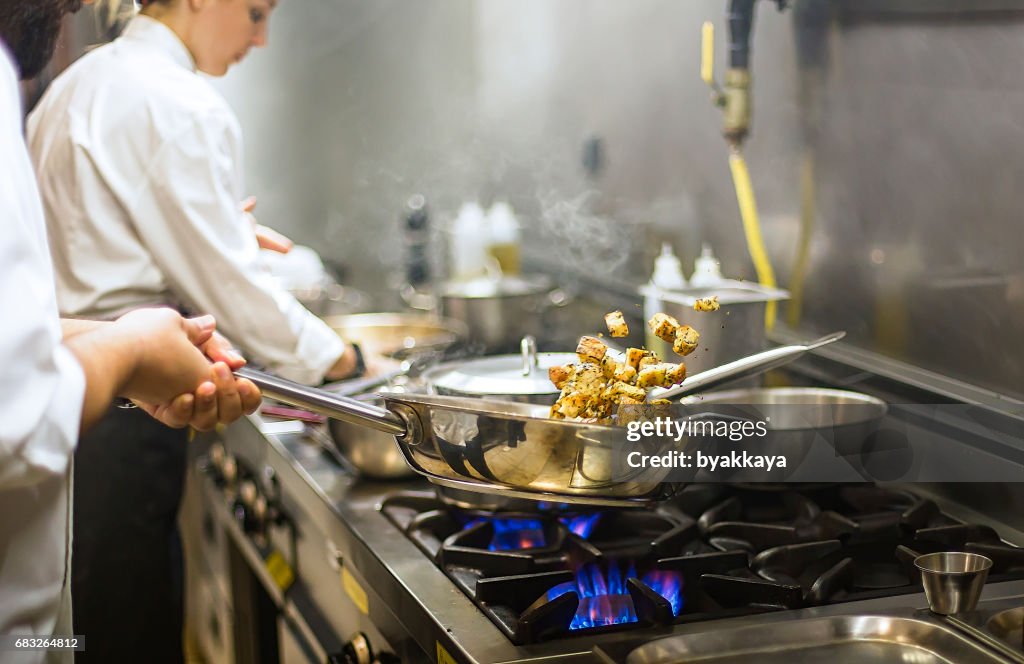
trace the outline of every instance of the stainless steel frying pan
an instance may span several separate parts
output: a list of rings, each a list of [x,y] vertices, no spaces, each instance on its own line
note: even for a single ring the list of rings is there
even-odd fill
[[[397,394],[384,394],[384,408],[245,368],[236,373],[253,381],[269,397],[351,423],[367,426],[394,435],[408,464],[435,484],[516,498],[612,506],[641,505],[670,496],[678,486],[663,482],[671,468],[627,468],[623,465],[625,436],[624,427],[550,419],[548,406],[448,396]],[[678,392],[691,392],[684,388],[699,385],[701,389],[735,378],[752,375],[753,367],[773,368],[842,335],[832,335],[818,342],[774,349],[689,378]],[[634,449],[648,455],[665,454],[676,447],[672,442],[646,439],[634,444]],[[715,373],[709,380],[697,380],[706,373]]]

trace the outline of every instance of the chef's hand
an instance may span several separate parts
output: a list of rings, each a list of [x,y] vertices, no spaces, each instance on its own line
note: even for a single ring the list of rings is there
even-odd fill
[[[330,381],[342,380],[351,377],[357,367],[357,357],[354,348],[350,345],[346,345],[344,352],[335,363],[327,372],[325,378]]]
[[[295,244],[291,240],[282,234],[268,227],[259,224],[252,213],[255,207],[257,202],[255,197],[247,197],[241,204],[242,211],[247,217],[253,228],[258,244],[260,248],[269,250],[284,254],[289,252]]]
[[[363,355],[365,366],[365,372],[359,377],[370,377],[383,374],[397,370],[401,367],[401,363],[397,360],[364,350]],[[343,380],[351,377],[357,366],[357,360],[355,352],[351,345],[348,345],[342,355],[331,369],[327,372],[326,379],[330,381]]]
[[[262,398],[257,386],[247,379],[235,377],[232,373],[246,364],[246,360],[235,350],[228,340],[215,331],[211,337],[202,347],[204,352],[214,363],[212,368],[214,377],[213,384],[204,384],[196,393],[195,412],[189,422],[192,427],[202,431],[212,429],[219,423],[228,423],[240,417],[242,413],[252,413],[259,407]]]
[[[236,378],[230,372],[244,365],[245,361],[222,336],[214,331],[212,317],[202,317],[198,319],[183,320],[188,338],[196,347],[201,348],[211,360],[215,360],[214,364],[205,363],[205,378],[194,391],[180,394],[169,401],[162,402],[140,397],[133,397],[133,401],[152,416],[167,425],[176,428],[191,426],[199,430],[210,430],[220,423],[229,423],[239,418],[244,413],[251,413],[258,407],[261,397],[259,390],[249,380]]]

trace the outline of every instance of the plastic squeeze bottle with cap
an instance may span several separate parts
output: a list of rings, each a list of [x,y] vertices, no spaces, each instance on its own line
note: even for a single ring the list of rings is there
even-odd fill
[[[653,272],[649,284],[644,290],[644,320],[648,321],[657,313],[662,312],[661,292],[666,291],[675,291],[685,289],[688,284],[682,272],[681,263],[668,242],[662,244],[660,255],[655,259]],[[650,349],[656,340],[645,325],[647,332],[647,345]]]
[[[498,201],[493,204],[488,213],[488,222],[490,229],[490,236],[487,251],[498,263],[503,274],[507,275],[518,274],[520,270],[520,228],[510,204],[504,201]]]
[[[462,205],[452,226],[449,238],[449,245],[451,265],[451,278],[458,280],[467,280],[481,276],[486,272],[487,257],[486,248],[490,235],[485,214],[481,206],[475,202],[467,202]]]
[[[720,261],[714,256],[711,246],[707,243],[703,243],[701,255],[695,259],[694,266],[694,271],[690,279],[690,285],[694,288],[710,288],[718,286],[724,281],[720,268]]]

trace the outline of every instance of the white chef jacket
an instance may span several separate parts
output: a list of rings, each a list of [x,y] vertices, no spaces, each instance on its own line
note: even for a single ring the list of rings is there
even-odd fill
[[[70,533],[68,480],[71,455],[76,444],[85,389],[85,376],[75,357],[63,345],[41,205],[21,130],[21,108],[15,65],[0,40],[0,184],[0,317],[0,551],[0,634],[52,635],[60,614],[66,617],[61,632],[70,635],[66,572]],[[47,658],[44,652],[3,652],[0,657],[5,662],[40,662]],[[71,652],[52,654],[50,659],[70,660]]]
[[[109,318],[130,309],[161,304],[182,304],[197,313],[213,313],[219,329],[251,357],[286,378],[309,384],[319,383],[344,351],[344,344],[328,326],[303,307],[261,267],[253,229],[239,208],[244,192],[242,181],[242,139],[239,123],[224,99],[197,73],[190,53],[174,32],[160,22],[140,14],[132,20],[120,38],[83,56],[52,84],[28,120],[28,137],[46,213],[61,313]]]

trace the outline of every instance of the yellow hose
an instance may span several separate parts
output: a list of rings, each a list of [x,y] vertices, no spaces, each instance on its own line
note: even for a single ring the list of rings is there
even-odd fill
[[[729,160],[748,249],[760,284],[768,288],[777,288],[775,275],[765,249],[761,233],[755,198],[748,170],[744,158],[736,148],[730,155]],[[770,301],[766,305],[765,320],[765,328],[770,331],[774,324],[776,313],[776,302]]]
[[[801,192],[800,226],[797,251],[789,288],[791,295],[787,308],[787,325],[794,330],[799,326],[802,313],[802,303],[807,272],[809,264],[810,242],[815,226],[814,158],[812,152],[808,151],[804,153],[801,168]]]

